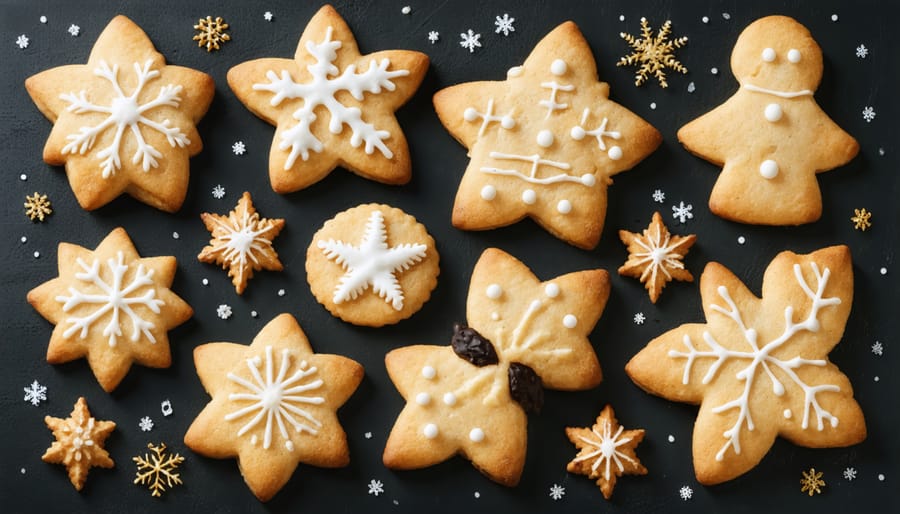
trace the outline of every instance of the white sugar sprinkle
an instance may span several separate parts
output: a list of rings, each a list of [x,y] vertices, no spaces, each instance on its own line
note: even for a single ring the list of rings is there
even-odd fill
[[[879,481],[884,481],[885,479],[885,475],[883,474],[878,474],[877,478],[878,478]]]
[[[709,17],[705,16],[703,16],[701,20],[704,24],[705,24],[709,22]]]
[[[39,251],[35,251],[33,255],[34,255],[35,258],[39,258],[40,257],[40,253]]]
[[[202,283],[204,286],[208,285],[209,282],[207,278],[203,278],[202,281]]]
[[[280,297],[284,296],[286,293],[285,289],[279,289],[277,293]]]
[[[407,5],[408,6],[404,6],[401,10],[402,14],[407,15],[409,15],[411,12],[411,7]]]
[[[875,382],[879,382],[880,380],[879,376],[875,376],[874,379]]]
[[[668,441],[671,443],[673,443],[675,442],[675,438],[673,434],[672,436],[671,433],[668,437]]]
[[[22,236],[20,240],[23,244],[27,242],[27,238],[26,236]]]
[[[251,310],[251,316],[254,318],[256,318],[258,315],[257,311],[253,310],[252,312]]]
[[[47,17],[42,15],[39,19],[40,23],[45,24],[48,22]],[[23,469],[23,474],[24,472],[24,467]]]
[[[881,275],[886,275],[888,271],[886,267],[882,267],[880,270]]]
[[[739,236],[737,240],[738,243],[742,245],[745,244],[746,240],[744,236]]]
[[[833,14],[831,15],[831,19],[833,22],[837,22],[839,18],[837,14]]]
[[[718,74],[718,68],[714,67],[710,69],[711,74],[716,75]]]
[[[619,21],[625,22],[623,21],[625,21],[625,17],[624,15],[620,15],[619,17]]]
[[[653,102],[650,104],[650,108],[654,110],[656,109],[657,105],[655,102]]]
[[[172,235],[173,239],[179,239],[180,237],[179,233],[177,232],[173,232]]]
[[[23,174],[20,175],[20,180],[25,181],[27,180],[27,175],[23,173]]]

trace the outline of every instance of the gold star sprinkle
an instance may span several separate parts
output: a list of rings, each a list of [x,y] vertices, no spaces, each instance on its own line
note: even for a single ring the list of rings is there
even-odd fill
[[[802,486],[801,492],[807,492],[809,496],[813,496],[813,494],[821,494],[821,488],[827,484],[822,480],[823,472],[817,472],[813,467],[808,471],[802,471],[802,478],[800,482]]]
[[[148,485],[152,497],[160,497],[162,492],[171,487],[182,484],[179,473],[173,473],[185,459],[177,453],[173,455],[165,453],[166,445],[162,442],[158,447],[149,442],[147,446],[151,451],[152,455],[145,453],[143,457],[139,456],[133,457],[133,461],[137,464],[137,471],[134,484]]]
[[[211,16],[207,16],[204,20],[202,17],[194,27],[199,33],[194,36],[193,40],[198,42],[198,47],[205,46],[208,52],[215,50],[219,50],[220,44],[231,40],[230,35],[225,32],[229,27],[229,24],[225,23],[221,17],[216,17],[214,21]]]
[[[47,196],[36,192],[31,196],[26,196],[26,200],[24,204],[26,217],[27,216],[33,221],[37,220],[38,221],[43,222],[46,216],[49,216],[52,212],[51,204]]]
[[[866,231],[872,225],[870,220],[872,213],[868,211],[864,208],[860,209],[854,209],[855,215],[849,219],[854,223],[854,228],[857,230]]]
[[[657,78],[662,88],[668,88],[665,76],[665,68],[686,74],[688,69],[675,59],[674,50],[686,45],[688,38],[682,37],[672,40],[668,40],[671,30],[671,21],[666,21],[655,38],[652,34],[646,18],[641,17],[642,30],[640,39],[623,32],[619,34],[633,49],[632,53],[622,58],[617,62],[617,66],[629,66],[641,64],[635,76],[635,86],[641,86],[651,75]]]

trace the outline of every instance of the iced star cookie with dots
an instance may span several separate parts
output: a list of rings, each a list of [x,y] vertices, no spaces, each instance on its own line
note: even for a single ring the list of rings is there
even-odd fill
[[[786,16],[769,16],[753,22],[739,35],[731,56],[731,69],[738,83],[738,91],[722,105],[683,126],[678,132],[678,138],[688,151],[723,168],[709,198],[710,210],[719,216],[737,222],[765,225],[797,225],[814,222],[821,217],[823,206],[816,174],[844,165],[859,152],[858,142],[838,126],[815,102],[814,93],[823,76],[823,52],[805,26]]]
[[[686,323],[655,338],[626,365],[626,373],[645,391],[671,400],[701,405],[693,434],[693,465],[698,482],[709,485],[731,480],[753,469],[769,451],[778,435],[807,448],[847,447],[865,440],[866,428],[862,411],[855,399],[850,381],[827,357],[841,339],[850,313],[853,296],[853,276],[850,249],[845,246],[832,246],[803,256],[787,251],[777,254],[764,273],[761,298],[757,298],[735,275],[718,263],[708,264],[699,281],[706,323]]]
[[[406,139],[393,113],[416,91],[428,67],[428,57],[423,53],[401,50],[389,50],[361,56],[351,30],[332,6],[326,5],[312,18],[301,36],[293,59],[266,58],[245,62],[228,70],[227,81],[237,97],[256,115],[276,127],[269,158],[269,174],[272,187],[277,193],[288,193],[305,188],[323,179],[338,165],[365,178],[388,184],[404,184],[411,179],[411,164]]]
[[[363,367],[356,362],[343,356],[314,353],[306,336],[295,318],[289,314],[281,314],[265,325],[250,345],[221,342],[204,344],[195,348],[194,357],[198,375],[204,387],[212,398],[192,423],[184,437],[185,444],[198,454],[217,459],[235,458],[246,483],[256,497],[264,502],[272,498],[291,477],[299,463],[328,468],[343,467],[349,463],[349,451],[346,435],[335,413],[354,392],[363,378]]]
[[[574,22],[565,22],[538,43],[523,65],[510,68],[504,81],[483,81],[460,84],[438,91],[434,97],[435,108],[443,125],[469,152],[470,161],[460,183],[452,213],[452,225],[463,230],[487,230],[512,224],[529,216],[555,236],[581,248],[590,249],[597,245],[602,231],[607,205],[607,189],[613,175],[630,169],[657,148],[662,139],[658,131],[635,114],[609,99],[609,85],[599,81],[595,61],[587,42]]]
[[[77,491],[81,491],[92,467],[113,468],[115,463],[104,448],[105,442],[117,425],[111,421],[99,420],[93,417],[84,398],[80,396],[68,418],[58,418],[51,416],[45,416],[45,423],[56,439],[41,457],[44,462],[66,466],[70,481]]]
[[[79,204],[86,210],[97,209],[124,193],[158,209],[169,212],[177,211],[185,200],[189,179],[189,158],[200,152],[203,147],[196,126],[208,109],[214,93],[213,79],[207,74],[191,69],[167,64],[143,30],[121,14],[110,21],[95,43],[86,65],[60,66],[27,78],[25,87],[38,108],[54,125],[43,151],[43,161],[56,166],[64,165],[72,189]]]

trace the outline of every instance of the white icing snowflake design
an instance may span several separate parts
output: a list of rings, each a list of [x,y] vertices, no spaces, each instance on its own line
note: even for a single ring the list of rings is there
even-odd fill
[[[368,493],[377,497],[381,494],[384,493],[384,489],[383,484],[380,480],[372,479],[368,484]]]
[[[26,49],[29,45],[29,38],[24,34],[18,36],[15,42],[19,49]]]
[[[496,16],[494,23],[496,27],[495,32],[498,34],[502,32],[504,36],[509,36],[509,33],[515,31],[514,24],[515,18],[510,18],[508,14],[504,14],[503,16]]]
[[[431,44],[435,44],[440,38],[439,32],[435,31],[430,31],[428,34],[427,38],[428,40]]]
[[[391,304],[394,310],[403,310],[404,294],[395,274],[406,270],[423,259],[426,254],[426,244],[402,244],[389,249],[387,242],[387,234],[383,214],[376,210],[371,213],[367,222],[363,239],[357,247],[339,240],[318,241],[317,245],[329,260],[333,260],[347,271],[335,289],[333,300],[336,304],[355,299],[371,286],[374,292]]]
[[[883,344],[878,341],[876,341],[873,345],[872,343],[871,349],[872,353],[878,356],[882,356],[884,351]]]
[[[324,383],[322,379],[307,380],[318,372],[315,366],[310,367],[305,360],[301,361],[292,375],[286,376],[291,367],[291,350],[281,349],[281,361],[277,376],[273,375],[276,364],[272,346],[267,346],[265,350],[264,377],[261,372],[262,359],[258,356],[246,360],[247,367],[252,377],[251,381],[229,372],[226,378],[249,391],[245,393],[231,393],[228,399],[233,402],[252,401],[252,404],[227,414],[224,419],[230,421],[255,413],[257,414],[240,428],[237,434],[240,437],[255,427],[265,418],[265,426],[263,436],[263,449],[269,449],[272,441],[273,425],[277,425],[280,434],[288,451],[293,451],[294,447],[287,429],[287,424],[293,427],[296,433],[306,432],[315,436],[322,424],[308,411],[297,405],[306,404],[320,405],[326,400],[319,396],[308,396],[301,393],[321,388]],[[256,444],[257,436],[252,435],[251,444]]]
[[[873,107],[867,105],[862,112],[862,117],[866,122],[870,122],[874,120],[876,116],[876,113]]]
[[[152,430],[154,426],[152,419],[148,416],[145,416],[140,419],[139,426],[140,429],[145,432],[148,432]]]
[[[482,47],[480,40],[481,34],[475,34],[471,28],[466,31],[468,32],[460,33],[460,46],[470,51],[470,53],[474,53],[475,49]]]
[[[557,484],[553,484],[550,489],[549,496],[554,500],[558,500],[562,499],[565,494],[565,488]]]
[[[351,128],[350,145],[355,148],[363,144],[365,153],[371,155],[377,148],[385,158],[391,159],[394,155],[384,142],[391,134],[385,130],[379,130],[373,125],[362,120],[362,111],[358,108],[345,106],[334,96],[341,91],[346,91],[358,101],[364,101],[364,93],[379,94],[383,90],[394,91],[396,87],[391,79],[410,75],[408,70],[388,70],[391,61],[385,57],[377,63],[373,58],[367,71],[358,74],[355,65],[349,65],[342,71],[333,63],[337,58],[337,52],[342,46],[342,41],[332,41],[333,28],[329,26],[324,39],[318,43],[307,41],[306,50],[317,62],[306,67],[312,78],[306,83],[296,83],[287,70],[282,70],[280,76],[270,69],[266,74],[269,83],[254,84],[253,89],[257,91],[269,91],[274,95],[270,102],[271,106],[277,106],[285,99],[303,99],[303,105],[292,114],[298,123],[282,132],[279,150],[291,150],[283,168],[290,169],[299,156],[303,161],[308,160],[310,151],[320,153],[324,148],[322,142],[312,134],[311,128],[317,117],[314,112],[317,106],[324,106],[330,115],[329,131],[337,135],[345,124]]]
[[[673,214],[673,218],[677,219],[683,224],[689,219],[693,219],[692,208],[692,204],[685,205],[683,201],[677,206],[672,206]]]
[[[860,44],[856,49],[856,55],[857,57],[862,59],[866,58],[869,52],[867,47],[863,44]]]
[[[220,304],[217,308],[217,316],[224,320],[230,318],[232,315],[232,308],[227,304]]]
[[[572,462],[579,462],[592,459],[596,459],[591,466],[592,472],[596,473],[599,467],[605,462],[603,477],[606,481],[610,481],[611,465],[615,464],[620,473],[624,471],[622,458],[634,465],[634,459],[616,449],[632,441],[631,437],[620,437],[625,429],[621,425],[613,436],[608,420],[604,420],[602,427],[602,433],[592,428],[591,430],[596,439],[578,436],[586,444],[597,449],[576,458]]]
[[[653,201],[659,203],[663,203],[665,199],[665,193],[658,189],[653,192],[652,197]]]
[[[225,188],[221,185],[217,185],[213,188],[211,193],[213,197],[217,199],[221,199],[225,196],[226,192]]]
[[[29,387],[23,388],[25,393],[24,397],[24,401],[29,402],[34,406],[39,406],[42,401],[47,401],[46,391],[47,393],[47,387],[42,385],[35,380]]]
[[[851,467],[847,467],[843,472],[843,478],[848,481],[850,481],[854,480],[857,476],[857,471],[855,468]]]
[[[633,317],[633,322],[638,325],[642,325],[645,321],[646,319],[645,315],[641,312],[637,312]]]
[[[684,485],[679,490],[679,494],[682,500],[686,501],[691,499],[693,495],[693,490],[690,486]]]
[[[73,287],[69,287],[70,296],[61,295],[56,297],[57,302],[63,303],[63,313],[82,305],[99,305],[92,313],[82,317],[70,317],[64,320],[72,325],[62,333],[66,339],[70,338],[76,331],[80,331],[80,338],[85,339],[93,324],[107,313],[111,313],[110,320],[103,329],[102,335],[108,336],[109,347],[115,347],[118,339],[123,333],[120,319],[123,313],[130,319],[132,327],[131,342],[137,342],[143,334],[151,343],[157,342],[151,331],[155,325],[151,322],[144,319],[133,310],[132,306],[142,305],[158,315],[164,302],[156,297],[156,289],[153,285],[153,270],[147,270],[139,263],[130,283],[123,283],[130,266],[124,262],[124,255],[120,250],[117,254],[117,260],[109,259],[105,262],[113,282],[109,283],[101,277],[101,262],[95,258],[89,267],[80,257],[75,261],[83,271],[75,274],[76,279],[92,285],[101,291],[97,293],[85,293]],[[146,289],[143,294],[139,294],[139,290]]]
[[[80,32],[80,28],[79,26],[75,24],[71,24],[69,28],[68,27],[68,32],[72,37],[76,37],[79,36]]]
[[[133,165],[140,163],[143,171],[158,167],[158,160],[163,154],[144,139],[140,126],[144,126],[165,136],[170,146],[183,148],[191,143],[179,127],[172,126],[168,118],[159,123],[144,116],[149,111],[164,106],[179,107],[181,100],[180,93],[183,86],[170,84],[161,87],[156,98],[144,104],[139,104],[138,99],[148,82],[159,76],[160,72],[151,68],[151,60],[146,61],[143,66],[134,62],[137,84],[130,95],[126,95],[118,81],[118,64],[111,67],[103,60],[94,70],[94,74],[108,80],[116,96],[109,106],[96,105],[88,99],[85,91],[61,94],[60,98],[68,103],[67,111],[77,114],[92,113],[107,114],[106,118],[97,125],[80,127],[79,133],[66,136],[68,142],[62,149],[63,154],[84,154],[92,148],[98,136],[110,127],[115,127],[115,136],[110,146],[98,152],[97,158],[101,159],[102,178],[107,178],[121,168],[120,152],[126,128],[134,135],[137,145],[132,161]]]

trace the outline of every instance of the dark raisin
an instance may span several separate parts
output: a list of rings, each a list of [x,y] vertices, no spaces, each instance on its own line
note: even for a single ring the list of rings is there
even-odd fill
[[[540,413],[544,400],[544,393],[542,385],[542,381],[538,374],[529,366],[519,363],[511,363],[508,370],[508,377],[510,393],[512,399],[519,403],[526,413]]]
[[[497,364],[499,360],[495,350],[491,342],[475,330],[460,323],[454,323],[454,333],[451,340],[451,344],[455,353],[460,357],[479,367],[489,365]]]

